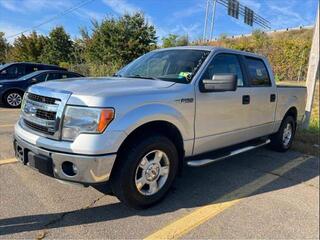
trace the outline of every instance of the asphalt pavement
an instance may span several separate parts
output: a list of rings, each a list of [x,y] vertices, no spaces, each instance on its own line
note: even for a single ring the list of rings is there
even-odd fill
[[[147,210],[133,210],[120,203],[116,197],[104,194],[103,189],[87,188],[81,186],[62,183],[30,169],[15,161],[12,148],[12,137],[13,127],[19,116],[19,110],[15,109],[0,108],[0,238],[5,239],[35,238],[56,239],[108,239],[172,239],[176,238],[189,239],[281,239],[319,239],[319,157],[307,155],[297,152],[277,153],[264,148],[255,150],[200,168],[185,168],[163,202]]]

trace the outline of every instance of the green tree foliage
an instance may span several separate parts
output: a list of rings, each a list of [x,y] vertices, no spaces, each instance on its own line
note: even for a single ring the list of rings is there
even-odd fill
[[[163,37],[162,40],[163,41],[162,46],[163,48],[172,47],[181,46],[185,46],[189,45],[189,43],[188,36],[184,35],[183,36],[179,36],[174,34],[170,34],[166,37]]]
[[[260,31],[256,31],[250,36],[233,39],[222,36],[216,41],[208,43],[210,45],[219,46],[257,53],[265,56],[269,59],[275,75],[276,80],[281,81],[288,80],[290,81],[304,80],[306,76],[308,60],[311,46],[313,30],[307,29],[303,29],[301,30],[294,30],[292,31],[267,34]]]
[[[145,19],[143,14],[137,13],[133,15],[127,14],[119,18],[110,17],[103,20],[100,24],[97,22],[93,22],[93,32],[92,36],[87,35],[85,41],[87,45],[86,50],[86,60],[91,63],[108,64],[112,63],[121,64],[125,64],[129,62],[154,48],[156,41],[156,34],[154,26],[148,24]]]
[[[5,62],[7,56],[6,55],[6,54],[8,50],[9,46],[4,36],[4,33],[2,32],[0,32],[0,64],[4,62]]]
[[[54,64],[58,64],[62,62],[72,62],[73,47],[73,43],[70,37],[65,31],[63,27],[56,27],[49,33],[49,37],[42,54],[41,58],[43,62],[48,63]]]
[[[15,40],[12,48],[10,48],[9,54],[9,58],[15,61],[22,61],[37,62],[41,62],[40,57],[43,52],[45,46],[47,42],[47,38],[41,35],[37,35],[37,33],[33,31],[30,35],[26,36],[23,34],[17,38]]]

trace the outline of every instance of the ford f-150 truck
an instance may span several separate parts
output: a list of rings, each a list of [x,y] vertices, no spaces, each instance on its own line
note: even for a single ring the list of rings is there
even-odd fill
[[[30,87],[24,95],[20,119],[15,126],[14,145],[16,156],[22,163],[56,179],[87,185],[110,184],[113,192],[121,201],[135,208],[144,208],[152,205],[161,200],[168,191],[178,173],[184,165],[195,166],[202,166],[227,157],[268,144],[277,151],[287,151],[291,146],[297,125],[304,115],[306,89],[301,87],[277,87],[271,68],[266,58],[255,54],[221,48],[196,46],[161,49],[150,52],[138,58],[116,73],[113,77],[72,79],[66,82],[58,80],[37,84]]]

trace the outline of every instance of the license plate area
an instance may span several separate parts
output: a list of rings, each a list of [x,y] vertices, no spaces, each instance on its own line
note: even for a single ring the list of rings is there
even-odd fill
[[[53,165],[52,158],[38,154],[35,153],[26,148],[25,148],[17,143],[17,141],[14,142],[15,152],[16,158],[20,160],[23,164],[28,166],[38,171],[43,174],[50,176],[53,176]]]
[[[14,142],[14,146],[15,154],[16,158],[22,162],[24,164],[28,163],[27,162],[26,149],[21,146],[15,141]]]

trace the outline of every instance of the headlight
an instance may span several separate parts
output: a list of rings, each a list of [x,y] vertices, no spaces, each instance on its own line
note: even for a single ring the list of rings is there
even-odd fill
[[[79,134],[84,133],[102,133],[113,119],[114,117],[114,109],[109,109],[93,108],[85,107],[67,106],[64,117],[62,133],[62,140],[74,140]]]

